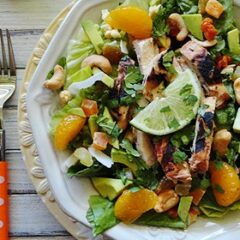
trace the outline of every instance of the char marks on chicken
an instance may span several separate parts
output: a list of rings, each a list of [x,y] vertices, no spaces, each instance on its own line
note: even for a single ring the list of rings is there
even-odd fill
[[[221,80],[221,76],[220,72],[216,67],[214,62],[211,58],[209,52],[203,47],[199,45],[196,42],[192,41],[188,41],[180,50],[181,54],[183,55],[192,66],[198,74],[200,81],[205,92],[208,96],[209,91],[208,86],[208,84],[216,82],[218,82]]]
[[[175,147],[169,142],[167,138],[162,138],[159,142],[155,144],[155,149],[157,157],[158,162],[160,163],[165,174],[167,178],[175,183],[179,182],[186,183],[191,182],[192,179],[189,166],[187,162],[179,163],[174,163],[173,159],[173,155],[175,151],[177,151],[176,147]]]
[[[124,56],[120,61],[119,63],[118,70],[118,76],[115,82],[115,88],[117,91],[119,96],[121,94],[123,87],[124,80],[127,74],[129,66],[130,67],[135,66],[135,61],[133,60],[128,56]]]
[[[213,140],[214,124],[214,114],[216,106],[216,98],[214,97],[208,97],[203,100],[203,105],[197,117],[195,129],[195,137],[193,143],[192,151],[192,155],[190,159],[189,160],[191,172],[198,173],[203,174],[207,172],[209,167],[209,162],[211,149]]]

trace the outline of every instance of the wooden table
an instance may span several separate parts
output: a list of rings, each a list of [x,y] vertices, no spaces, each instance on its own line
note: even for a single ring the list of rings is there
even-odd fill
[[[57,222],[52,215],[49,214],[47,209],[41,201],[30,181],[27,175],[21,153],[18,141],[17,110],[18,93],[23,79],[24,70],[29,56],[41,35],[43,31],[60,10],[70,2],[70,0],[0,0],[0,29],[4,29],[8,28],[11,32],[17,67],[17,89],[13,97],[7,103],[4,112],[5,126],[7,134],[6,141],[7,152],[6,157],[9,164],[10,184],[9,188],[10,198],[10,214],[11,220],[10,233],[11,239],[18,240],[71,240],[73,239]]]

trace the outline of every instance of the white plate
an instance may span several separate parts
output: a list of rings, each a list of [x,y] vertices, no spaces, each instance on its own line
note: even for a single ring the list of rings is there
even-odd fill
[[[68,154],[55,151],[48,133],[48,124],[50,121],[50,116],[54,108],[53,103],[56,102],[56,96],[43,88],[42,85],[48,73],[54,66],[57,60],[63,53],[69,41],[79,28],[79,24],[82,19],[91,19],[97,22],[100,18],[100,10],[106,8],[111,9],[120,2],[117,0],[83,0],[77,2],[68,15],[55,35],[43,57],[36,71],[31,80],[27,95],[27,110],[38,152],[51,188],[58,203],[66,214],[89,226],[85,217],[88,206],[88,196],[96,193],[88,179],[77,178],[69,179],[61,170],[62,163],[66,158]],[[114,239],[127,240],[159,239],[159,235],[163,240],[175,240],[179,239],[190,240],[202,240],[225,239],[238,240],[240,235],[240,212],[234,212],[227,215],[224,219],[218,220],[207,219],[201,218],[194,224],[185,231],[165,228],[156,228],[121,224],[107,231],[106,234]]]

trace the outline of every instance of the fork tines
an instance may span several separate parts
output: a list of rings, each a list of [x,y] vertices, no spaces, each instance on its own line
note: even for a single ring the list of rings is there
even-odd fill
[[[2,54],[2,64],[0,60],[0,72],[1,74],[3,68],[3,73],[4,75],[8,75],[8,67],[10,76],[16,76],[16,66],[13,49],[10,34],[8,29],[6,30],[7,42],[8,46],[9,62],[9,67],[8,66],[6,55],[6,54],[3,37],[3,32],[1,28],[0,31],[0,38]]]

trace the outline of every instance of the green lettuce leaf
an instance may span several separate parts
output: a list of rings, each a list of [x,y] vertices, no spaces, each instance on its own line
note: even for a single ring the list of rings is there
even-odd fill
[[[179,218],[173,218],[169,217],[166,213],[158,213],[152,210],[146,213],[144,213],[137,221],[133,222],[138,225],[151,226],[160,227],[164,227],[177,228],[184,229],[188,226]]]
[[[232,30],[234,28],[235,24],[233,10],[233,0],[219,0],[219,1],[224,7],[224,11],[220,18],[221,19],[219,19],[215,21],[215,25],[219,32],[218,35],[226,35],[228,31]]]
[[[177,0],[177,3],[182,13],[186,14],[190,14],[197,13],[198,11],[198,0]]]
[[[93,229],[93,235],[96,236],[100,234],[119,223],[114,214],[114,204],[110,201],[100,196],[90,196],[89,200],[88,200],[90,207],[87,213],[86,217]]]
[[[237,202],[228,207],[219,206],[216,202],[213,195],[209,190],[204,196],[199,206],[200,209],[204,215],[210,218],[221,218],[225,215],[230,211],[240,210],[240,201]]]

